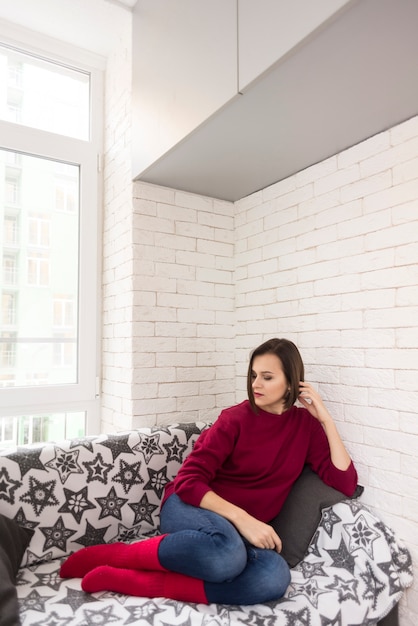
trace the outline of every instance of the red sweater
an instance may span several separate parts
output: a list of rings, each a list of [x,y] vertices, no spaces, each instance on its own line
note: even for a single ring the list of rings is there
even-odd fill
[[[175,492],[184,502],[198,507],[206,492],[213,491],[226,500],[240,507],[261,521],[268,522],[278,514],[293,484],[300,474],[305,464],[309,465],[325,483],[349,496],[354,493],[357,483],[357,473],[352,462],[346,471],[339,470],[332,464],[328,441],[322,426],[306,409],[294,406],[280,415],[272,414],[262,410],[255,414],[248,400],[222,411],[215,423],[201,434],[196,442],[193,450],[186,459],[174,480],[166,486],[164,500]]]

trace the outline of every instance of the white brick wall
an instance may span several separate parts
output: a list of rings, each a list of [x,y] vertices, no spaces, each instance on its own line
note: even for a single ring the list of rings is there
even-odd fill
[[[269,336],[286,336],[298,343],[307,366],[307,379],[315,383],[338,421],[340,430],[358,466],[361,481],[366,487],[364,501],[375,508],[411,549],[416,569],[415,587],[406,594],[401,607],[401,626],[412,626],[418,623],[418,415],[418,161],[418,118],[414,118],[250,197],[236,203],[236,271],[235,275],[237,327],[236,346],[237,368],[237,401],[245,397],[245,370],[250,349]]]
[[[214,420],[223,407],[233,403],[235,398],[234,353],[234,293],[233,284],[234,256],[233,204],[182,192],[136,182],[134,186],[133,238],[134,270],[132,341],[134,374],[132,388],[132,427],[177,421]]]
[[[130,428],[132,419],[131,392],[133,371],[132,360],[133,269],[132,194],[130,155],[131,132],[129,111],[131,104],[131,24],[129,14],[126,11],[126,20],[120,24],[120,31],[114,53],[108,59],[105,84],[105,121],[104,190],[102,269],[102,368],[101,427],[103,433]]]

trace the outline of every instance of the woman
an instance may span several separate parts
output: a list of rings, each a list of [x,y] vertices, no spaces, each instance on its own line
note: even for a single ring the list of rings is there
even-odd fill
[[[304,367],[298,348],[287,339],[270,339],[254,350],[250,359],[247,382],[248,400],[222,411],[216,422],[202,433],[173,481],[166,486],[160,517],[162,535],[134,544],[107,544],[85,548],[70,556],[61,569],[61,577],[83,577],[82,588],[88,592],[107,590],[139,596],[154,597],[161,596],[189,602],[235,604],[253,604],[278,599],[284,594],[290,581],[289,567],[280,554],[282,547],[281,539],[268,522],[278,514],[293,484],[307,463],[329,485],[351,497],[357,485],[357,473],[331,416],[314,388],[304,381]],[[298,399],[302,407],[294,406]]]

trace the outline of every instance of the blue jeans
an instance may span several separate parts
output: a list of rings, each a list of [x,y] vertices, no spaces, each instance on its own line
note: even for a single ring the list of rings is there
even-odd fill
[[[169,533],[159,545],[158,557],[161,564],[166,569],[204,580],[204,585],[207,598],[210,603],[231,604],[252,604],[261,603],[277,599],[283,596],[290,581],[290,572],[286,561],[274,550],[258,549],[247,542],[229,521],[218,514],[186,504],[174,493],[163,505],[160,516],[160,527],[163,534]]]

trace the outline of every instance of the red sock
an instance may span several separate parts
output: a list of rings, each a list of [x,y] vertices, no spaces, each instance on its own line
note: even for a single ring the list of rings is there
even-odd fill
[[[208,604],[203,581],[182,574],[166,571],[144,571],[116,568],[108,566],[100,566],[85,575],[81,585],[84,591],[90,593],[101,591],[112,591],[128,595],[153,598],[158,596],[186,602]]]
[[[162,535],[131,544],[118,543],[90,546],[73,553],[62,565],[60,571],[60,577],[65,578],[82,577],[90,571],[102,565],[106,565],[123,568],[147,570],[166,571],[159,563],[158,554],[158,547],[165,535]]]

